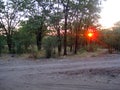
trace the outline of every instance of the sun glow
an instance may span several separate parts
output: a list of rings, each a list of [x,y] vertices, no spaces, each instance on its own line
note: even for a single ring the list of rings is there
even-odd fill
[[[88,33],[88,35],[87,33],[88,37],[92,37],[93,35],[93,33]]]

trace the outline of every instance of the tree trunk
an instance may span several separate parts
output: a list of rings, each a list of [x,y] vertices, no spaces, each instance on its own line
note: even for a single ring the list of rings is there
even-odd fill
[[[73,48],[72,43],[70,46],[70,52],[72,52]]]
[[[76,30],[75,41],[75,47],[74,54],[77,54],[78,44],[78,30]]]
[[[41,46],[42,38],[42,33],[41,32],[37,32],[36,37],[37,46],[38,50],[41,50]]]
[[[60,30],[59,26],[57,30],[58,43],[58,54],[60,57],[61,53],[61,46],[62,48],[61,41]]]
[[[8,34],[7,37],[7,42],[9,53],[12,54],[13,52],[12,47],[13,49],[12,44],[12,36]]]
[[[70,0],[68,0],[67,5],[63,8],[66,8],[64,10],[65,14],[65,18],[64,31],[64,55],[67,55],[67,24],[68,14],[69,8],[68,10],[69,1]]]
[[[66,50],[67,46],[67,14],[66,12],[65,19],[65,24],[64,28],[65,26],[64,35],[64,55],[67,55],[67,48]]]

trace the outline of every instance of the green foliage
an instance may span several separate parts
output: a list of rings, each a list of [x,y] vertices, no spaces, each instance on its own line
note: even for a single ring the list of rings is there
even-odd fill
[[[52,57],[55,52],[55,50],[54,52],[56,45],[57,47],[57,38],[53,36],[48,36],[44,38],[43,41],[43,46],[45,50],[46,58],[48,58]]]
[[[0,12],[2,12],[4,8],[4,4],[3,0],[0,0]]]
[[[108,30],[102,31],[103,36],[101,37],[101,41],[102,41],[107,44],[107,46],[115,49],[116,50],[120,51],[120,27],[114,27],[113,30]]]
[[[85,39],[81,39],[80,35],[80,31],[83,30],[89,26],[92,25],[96,24],[99,17],[100,6],[99,5],[101,0],[7,0],[7,4],[2,0],[0,2],[0,26],[5,34],[7,38],[5,39],[7,43],[8,47],[9,51],[11,50],[9,48],[12,48],[16,54],[17,53],[34,52],[34,46],[37,46],[39,51],[41,50],[42,42],[41,42],[43,38],[43,45],[46,52],[46,57],[50,58],[53,54],[55,47],[58,46],[58,53],[60,53],[62,45],[62,44],[64,44],[64,47],[70,46],[71,47],[75,46],[79,46],[79,42],[80,43],[85,42]],[[57,36],[58,37],[52,36],[48,36],[47,37],[46,32],[48,28],[56,32],[53,34]],[[14,28],[19,27],[21,28],[18,30]],[[64,36],[64,41],[63,38],[63,34]],[[65,30],[65,32],[62,31]],[[76,39],[76,44],[75,42]],[[77,44],[78,44],[78,45],[74,45]],[[80,48],[75,48],[78,49]]]
[[[113,35],[114,33],[113,37],[114,41],[112,46],[117,50],[119,50],[120,52],[120,22],[117,22],[113,28]]]
[[[20,32],[15,32],[13,36],[13,39],[15,47],[15,52],[19,54],[22,53],[29,52],[29,49],[30,45],[34,45],[35,43],[35,38],[34,34],[28,32],[28,31],[21,28],[19,31]]]
[[[25,17],[27,11],[26,10],[27,7],[25,6],[28,6],[28,2],[31,0],[8,0],[6,1],[4,0],[4,5],[2,1],[0,1],[0,27],[3,31],[3,32],[7,38],[6,39],[7,44],[9,52],[9,53],[13,53],[14,52],[13,47],[14,49],[15,40],[14,42],[13,33],[15,29],[16,31],[15,27],[16,28],[23,17]]]
[[[45,35],[47,28],[46,30],[46,25],[44,23],[44,17],[42,16],[36,16],[32,17],[29,17],[29,20],[26,21],[21,23],[22,29],[25,30],[30,33],[36,37],[36,43],[39,51],[41,49],[41,45],[42,39]]]
[[[44,27],[44,17],[40,16],[35,16],[33,17],[29,17],[29,20],[25,21],[26,22],[21,22],[21,25],[23,29],[28,30],[28,32],[35,33],[39,32],[37,31],[39,30],[41,32],[45,32],[41,30],[45,30],[41,28]]]
[[[5,48],[6,42],[5,40],[6,40],[5,36],[1,35],[0,36],[0,56],[2,52]]]

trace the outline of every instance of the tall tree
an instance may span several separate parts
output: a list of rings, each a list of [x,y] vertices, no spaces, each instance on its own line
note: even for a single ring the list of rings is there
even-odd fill
[[[31,30],[35,33],[36,37],[36,41],[38,49],[39,50],[41,50],[41,47],[42,39],[44,35],[44,33],[47,28],[46,27],[47,21],[50,11],[50,9],[52,5],[50,2],[50,0],[45,0],[47,1],[43,0],[31,0],[31,4],[32,4],[31,8],[28,8],[29,14],[28,13],[29,19],[27,22],[27,26],[31,25],[30,26],[29,28],[32,28],[29,30]]]
[[[29,0],[28,1],[22,0],[10,0],[5,2],[4,1],[3,7],[5,8],[0,9],[0,25],[2,26],[2,30],[3,29],[6,36],[6,39],[10,54],[11,53],[12,53],[14,47],[13,44],[12,36],[14,31],[16,27],[18,27],[19,22],[20,22],[23,17],[27,12],[25,9],[24,11],[25,5]]]
[[[72,10],[71,8],[72,14],[72,15],[74,19],[73,24],[74,22],[75,36],[75,47],[74,52],[76,55],[78,48],[78,42],[80,37],[80,33],[82,29],[83,30],[89,27],[89,26],[93,26],[93,25],[97,24],[97,21],[99,17],[100,7],[100,1],[102,0],[78,0],[78,1],[73,3],[72,6]]]
[[[22,29],[23,29],[29,32],[34,34],[36,37],[36,42],[38,50],[41,50],[41,47],[42,39],[45,34],[46,29],[46,25],[44,23],[44,18],[41,16],[35,16],[33,17],[29,17],[29,20],[25,21],[21,23]]]
[[[68,21],[68,16],[70,5],[70,0],[61,0],[61,2],[63,6],[64,20],[64,55],[67,55],[67,23],[68,25],[67,19]]]
[[[58,45],[57,43],[58,49],[58,54],[60,57],[61,53],[62,47],[61,32],[61,24],[60,26],[61,22],[62,18],[63,20],[63,16],[62,9],[59,7],[61,7],[60,2],[60,0],[56,0],[52,2],[54,3],[52,10],[53,11],[50,15],[50,27],[54,27],[54,28],[57,33],[57,39]]]

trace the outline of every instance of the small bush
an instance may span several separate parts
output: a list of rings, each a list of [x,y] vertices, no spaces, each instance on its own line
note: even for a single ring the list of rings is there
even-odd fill
[[[45,50],[45,57],[48,58],[53,57],[54,53],[55,55],[54,49],[57,45],[56,41],[57,43],[57,38],[53,36],[47,36],[49,37],[45,37],[43,40],[43,46]]]

